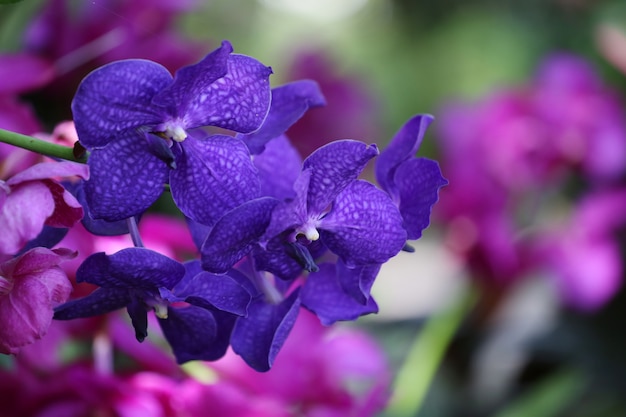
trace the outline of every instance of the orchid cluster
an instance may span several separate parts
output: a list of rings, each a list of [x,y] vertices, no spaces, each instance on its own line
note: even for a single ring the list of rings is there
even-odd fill
[[[95,317],[125,308],[140,343],[148,336],[149,313],[153,313],[179,364],[194,360],[215,360],[224,356],[229,346],[256,371],[269,371],[303,307],[327,325],[378,311],[370,291],[380,267],[402,250],[412,251],[407,241],[418,239],[429,223],[430,212],[441,187],[447,184],[436,161],[415,156],[432,117],[421,114],[410,119],[381,153],[376,145],[348,139],[327,143],[302,160],[285,133],[308,109],[324,105],[324,98],[315,81],[303,80],[271,88],[269,80],[272,70],[254,58],[233,53],[231,44],[226,41],[196,64],[180,68],[174,75],[154,61],[135,59],[115,61],[90,72],[80,83],[71,105],[78,142],[74,146],[75,153],[86,156],[86,165],[72,162],[44,162],[18,174],[5,182],[1,222],[15,226],[2,250],[9,260],[2,266],[5,308],[26,319],[37,332],[24,339],[21,325],[7,329],[2,341],[5,352],[13,353],[44,334],[53,311],[55,320]],[[179,260],[145,246],[138,225],[165,190],[187,222],[198,255]],[[75,273],[76,282],[94,285],[94,292],[69,300],[69,282],[50,288],[60,270],[59,261],[75,255],[54,247],[81,218],[83,227],[95,235],[130,235],[133,244],[114,253],[96,252],[83,259]],[[19,293],[17,283],[36,272],[36,280],[45,284],[44,303],[33,303],[30,286]],[[376,157],[376,185],[359,177],[368,163]],[[16,302],[28,303],[33,315],[25,315]],[[36,203],[38,212],[18,209]]]
[[[564,303],[580,310],[596,310],[609,301],[620,287],[624,268],[617,236],[626,224],[626,190],[623,185],[626,162],[626,126],[623,119],[624,106],[615,94],[605,86],[590,64],[581,58],[570,54],[555,54],[544,61],[533,80],[525,86],[497,91],[477,102],[449,104],[441,113],[440,129],[442,164],[450,181],[436,215],[446,228],[448,246],[465,258],[473,274],[489,288],[506,288],[526,277],[540,275],[549,277]]]

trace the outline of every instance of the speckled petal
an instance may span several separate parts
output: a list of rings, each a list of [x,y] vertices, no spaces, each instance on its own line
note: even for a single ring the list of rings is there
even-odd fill
[[[176,359],[177,363],[181,364],[193,360],[210,360],[214,359],[213,349],[212,345],[217,335],[217,325],[212,313],[202,308],[193,306],[179,308],[168,308],[168,317],[165,319],[159,319],[159,323],[166,339],[172,348]]]
[[[201,249],[201,256],[203,268],[211,272],[221,274],[226,273],[230,268],[250,251],[264,233],[270,221],[272,212],[278,201],[270,197],[264,197],[247,202],[225,214],[215,225],[211,231]]]
[[[406,241],[406,233],[402,225],[402,218],[397,208],[386,193],[378,189],[374,185],[362,180],[357,180],[348,185],[336,199],[331,211],[320,223],[319,228],[321,239],[330,250],[341,257],[348,266],[383,263],[398,253],[403,247]]]
[[[159,95],[154,102],[165,103],[169,95],[175,98],[177,106],[177,116],[183,120],[186,128],[194,128],[204,126],[216,126],[242,133],[249,133],[258,129],[267,115],[270,104],[270,92],[269,77],[272,71],[254,58],[242,55],[232,54],[232,46],[225,40],[222,46],[196,65],[181,69],[176,75],[177,79],[173,85]],[[226,71],[224,75],[224,61],[226,61]]]
[[[414,240],[420,238],[423,230],[429,225],[432,206],[438,201],[438,193],[440,188],[448,184],[447,180],[442,176],[441,171],[437,162],[426,158],[414,158],[403,163],[397,167],[394,177],[394,183],[397,188],[400,202],[399,209],[404,221],[404,226],[407,232],[407,239]]]
[[[323,325],[331,325],[337,321],[354,320],[363,315],[378,312],[378,307],[373,298],[369,297],[365,305],[360,303],[343,291],[336,276],[334,264],[321,264],[319,272],[309,274],[305,283],[301,289],[300,296],[302,305],[317,315]]]
[[[352,268],[348,268],[340,259],[336,265],[337,273],[337,278],[343,291],[362,305],[367,305],[370,299],[370,290],[381,268],[381,264],[374,264],[359,266]]]
[[[435,118],[430,115],[427,114],[423,115],[417,115],[408,120],[402,128],[398,131],[389,144],[377,159],[375,168],[376,178],[379,185],[393,196],[396,197],[396,193],[393,181],[396,167],[403,162],[415,156],[420,146],[426,131],[428,127]]]
[[[260,188],[258,173],[251,160],[247,149],[241,141],[231,137],[222,135],[214,135],[201,140],[190,137],[185,140],[177,151],[177,169],[171,171],[170,180],[172,196],[176,204],[185,215],[195,221],[205,225],[212,226],[226,213],[232,209],[258,196]]]
[[[81,144],[88,149],[103,147],[114,139],[119,132],[132,128],[160,123],[164,118],[163,110],[151,104],[153,97],[172,82],[172,75],[162,66],[154,62],[145,60],[126,60],[111,63],[95,70],[85,77],[79,86],[72,102],[73,117],[78,135]]]
[[[265,144],[271,140],[284,134],[290,126],[296,122],[310,108],[322,106],[326,104],[325,100],[317,83],[311,80],[300,80],[281,86],[277,87],[271,90],[271,106],[267,117],[259,130],[251,134],[237,136],[244,141],[250,150],[251,154],[256,155],[261,154],[264,150]]]
[[[295,197],[294,184],[301,172],[302,160],[298,152],[289,141],[286,136],[282,135],[272,140],[266,144],[263,153],[254,157],[253,161],[259,173],[261,184],[261,195],[271,196],[283,200]]]
[[[212,306],[220,310],[241,316],[247,315],[247,307],[251,300],[250,293],[234,279],[227,275],[216,275],[205,271],[201,271],[190,280],[187,281],[183,291],[176,291],[176,294],[187,302],[200,307],[206,307],[207,303]]]
[[[116,288],[98,288],[86,297],[72,300],[59,306],[54,309],[54,319],[59,320],[69,320],[79,318],[84,318],[104,314],[126,307],[132,301],[128,291],[129,290]]]
[[[146,289],[154,289],[159,287],[172,288],[182,279],[185,273],[184,265],[166,256],[145,248],[126,248],[112,255],[107,255],[102,252],[94,254],[85,259],[78,269],[76,275],[77,282],[86,282],[107,288]]]
[[[329,143],[318,149],[305,159],[303,166],[303,170],[311,169],[311,178],[309,183],[307,200],[308,212],[313,215],[322,214],[335,198],[348,184],[356,179],[370,159],[379,154],[376,146],[353,140],[342,140]]]
[[[106,147],[92,151],[88,161],[91,177],[85,184],[85,192],[91,215],[96,219],[115,221],[125,219],[141,213],[151,206],[162,193],[164,185],[168,179],[169,169],[165,163],[156,156],[151,153],[143,134],[130,131],[126,131]]]
[[[193,112],[203,109],[203,105],[214,87],[213,83],[227,74],[228,68],[227,63],[233,48],[229,42],[224,41],[221,46],[207,55],[198,63],[181,68],[175,74],[173,82],[153,97],[153,103],[166,109],[168,113],[174,117],[183,117],[189,111]],[[201,125],[189,125],[186,127],[197,127]],[[205,98],[201,99],[204,93]]]
[[[261,372],[269,371],[279,351],[296,321],[300,306],[300,301],[298,297],[298,291],[295,291],[279,304],[275,305],[267,303],[262,297],[257,298],[250,304],[248,317],[238,319],[233,330],[231,341],[232,349],[239,355],[254,369]]]

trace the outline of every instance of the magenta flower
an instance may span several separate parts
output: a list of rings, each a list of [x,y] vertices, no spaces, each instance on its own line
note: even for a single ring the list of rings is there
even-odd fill
[[[0,264],[0,319],[2,323],[0,327],[0,353],[15,354],[23,347],[32,343],[45,335],[53,317],[53,307],[67,300],[72,287],[65,273],[60,269],[59,264],[66,259],[70,259],[76,254],[66,249],[57,249],[35,248],[18,257]]]
[[[83,209],[76,199],[52,178],[59,177],[79,176],[84,179],[88,178],[88,169],[86,165],[71,162],[48,162],[35,165],[23,171],[4,182],[0,180],[0,230],[3,230],[3,237],[0,241],[0,254],[16,254],[26,243],[39,235],[45,225],[55,227],[69,228],[79,221],[83,216]]]
[[[566,304],[582,310],[595,310],[604,305],[621,288],[624,270],[619,244],[613,235],[626,224],[626,190],[600,192],[589,195],[579,203],[571,217],[561,227],[543,232],[538,238],[535,254],[546,266],[562,298]]]

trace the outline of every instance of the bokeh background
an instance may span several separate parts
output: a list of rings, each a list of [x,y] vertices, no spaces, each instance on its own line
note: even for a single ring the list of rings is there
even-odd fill
[[[223,38],[231,41],[236,52],[254,56],[274,69],[273,85],[305,77],[319,81],[329,106],[311,111],[288,132],[303,155],[330,139],[355,138],[384,146],[408,118],[421,112],[436,116],[419,153],[439,161],[451,185],[442,191],[430,227],[414,245],[415,253],[403,253],[383,268],[373,290],[381,313],[346,325],[366,330],[383,348],[395,377],[390,403],[380,416],[617,417],[626,415],[626,302],[623,288],[626,211],[626,169],[618,155],[626,156],[626,3],[620,0],[436,1],[396,0],[275,0],[137,1],[134,8],[119,6],[123,1],[87,1],[25,0],[12,5],[0,5],[0,52],[7,53],[34,50],[68,65],[62,83],[20,93],[32,105],[44,131],[50,131],[58,122],[70,118],[68,104],[77,80],[107,54],[107,59],[134,56],[171,58],[171,45],[156,41],[165,27],[185,41],[185,55],[167,62],[175,69],[215,48]],[[82,22],[93,30],[82,45],[104,40],[98,52],[70,56],[72,32]],[[119,52],[120,38],[106,37],[116,27],[129,28],[143,46]],[[56,9],[59,15],[44,36],[33,32],[33,22]],[[568,58],[552,73],[545,69],[546,61],[555,56]],[[168,201],[162,201],[157,211],[168,213]]]

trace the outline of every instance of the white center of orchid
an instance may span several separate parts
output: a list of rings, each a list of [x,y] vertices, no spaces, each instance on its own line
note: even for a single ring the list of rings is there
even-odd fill
[[[166,137],[177,142],[181,142],[187,138],[187,134],[185,130],[182,126],[178,125],[173,125],[175,126],[170,126],[166,127],[164,133]]]
[[[153,306],[155,313],[155,315],[159,318],[163,319],[167,319],[168,317],[168,306],[165,304],[161,303],[157,303]]]
[[[310,241],[314,241],[318,240],[320,236],[318,230],[312,225],[307,225],[302,229],[300,230],[300,234],[301,233]]]

